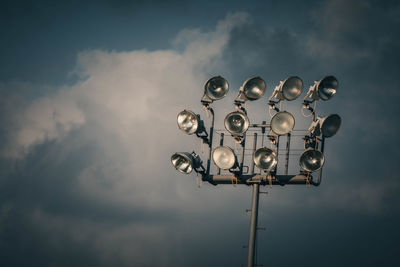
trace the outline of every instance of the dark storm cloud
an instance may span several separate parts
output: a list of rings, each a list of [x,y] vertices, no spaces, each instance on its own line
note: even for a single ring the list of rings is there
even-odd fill
[[[287,218],[288,209],[273,217],[286,219],[279,221],[279,228],[285,228],[285,235],[280,235],[271,230],[273,236],[260,241],[267,247],[265,251],[277,253],[276,258],[260,255],[261,262],[267,262],[273,266],[308,265],[338,266],[356,266],[397,265],[395,247],[399,246],[397,225],[400,220],[398,204],[400,200],[398,193],[400,187],[398,162],[399,158],[397,134],[400,130],[397,117],[400,111],[397,101],[399,95],[398,86],[400,79],[395,73],[399,73],[399,21],[392,14],[400,7],[394,3],[381,5],[370,1],[326,1],[317,4],[308,14],[311,18],[306,30],[296,26],[296,18],[278,25],[259,24],[253,23],[241,26],[233,31],[230,42],[225,54],[234,77],[242,80],[254,73],[260,74],[270,82],[271,87],[289,75],[300,75],[308,85],[327,74],[333,74],[339,78],[340,90],[337,97],[326,103],[318,103],[319,114],[338,113],[344,119],[339,134],[327,141],[327,163],[323,185],[312,195],[313,203],[311,211],[296,212]],[[304,203],[304,193],[291,192],[291,197]],[[308,227],[302,230],[296,227],[299,219]],[[308,253],[310,247],[313,251],[312,258],[300,256]],[[260,217],[271,222],[270,216]],[[289,250],[292,257],[284,257]],[[273,244],[268,241],[279,240]]]
[[[91,24],[91,19],[85,16],[96,10],[113,10],[119,19],[132,11],[151,16],[149,9],[156,5],[170,13],[171,22],[183,9],[196,20],[193,7],[200,5],[178,1],[167,4],[119,1],[100,4],[59,4],[42,9],[42,4],[29,3],[6,10],[15,21],[24,16],[22,26],[15,26],[15,36],[6,31],[23,51],[36,45],[24,45],[34,41],[41,25],[47,25],[52,12],[68,23],[54,24],[73,36],[64,59],[75,65],[75,50],[90,50],[78,58],[84,71],[77,73],[89,79],[78,81],[76,86],[41,88],[41,94],[28,82],[16,84],[3,83],[1,104],[2,138],[1,149],[12,149],[23,146],[26,152],[16,158],[2,158],[0,184],[0,255],[5,266],[215,266],[238,265],[245,262],[247,252],[239,247],[247,243],[248,218],[243,210],[249,206],[249,188],[215,187],[206,184],[199,190],[195,189],[194,178],[176,174],[168,161],[171,150],[200,149],[193,139],[177,134],[174,119],[180,108],[195,107],[197,90],[208,76],[222,71],[232,85],[240,85],[248,76],[259,75],[267,80],[269,92],[277,82],[290,75],[300,75],[307,85],[327,74],[337,75],[341,86],[337,96],[330,101],[317,104],[320,114],[338,113],[344,121],[337,136],[327,140],[324,180],[319,188],[293,187],[273,188],[260,205],[260,225],[266,227],[268,231],[259,233],[258,263],[275,266],[393,266],[398,263],[396,250],[399,246],[399,182],[398,121],[399,107],[396,103],[399,81],[399,6],[396,2],[354,1],[310,1],[298,7],[289,2],[254,3],[255,8],[231,3],[235,10],[251,10],[251,21],[239,16],[231,18],[227,30],[221,29],[210,33],[201,29],[183,32],[178,39],[193,45],[185,52],[154,50],[167,45],[163,36],[153,39],[143,31],[121,29],[119,37],[134,33],[141,38],[104,41],[116,37],[111,34],[119,24],[98,24],[103,14],[92,22],[99,27],[98,35],[85,36],[89,29],[79,23]],[[11,78],[39,82],[28,73],[31,66],[17,74],[16,68],[25,66],[19,60],[8,67],[2,63],[2,82]],[[64,84],[62,76],[73,69],[60,57],[54,57],[47,66],[61,65],[60,69],[40,69],[43,75],[56,75],[55,82]],[[144,51],[124,52],[90,51],[92,47],[131,51],[161,40],[159,46],[150,47],[156,54]],[[227,14],[225,3],[216,6],[210,13]],[[51,38],[40,35],[58,50],[60,45]],[[51,36],[60,37],[56,26],[49,31]],[[49,57],[49,53],[42,59],[32,57],[32,65]],[[183,19],[172,28],[191,23]],[[55,90],[72,92],[58,95],[50,94]],[[80,26],[84,27],[81,38],[76,35]],[[154,25],[161,27],[160,22],[146,26],[152,31]],[[46,101],[30,103],[32,97]],[[148,90],[141,93],[139,89],[147,86]],[[72,14],[78,14],[76,25]]]

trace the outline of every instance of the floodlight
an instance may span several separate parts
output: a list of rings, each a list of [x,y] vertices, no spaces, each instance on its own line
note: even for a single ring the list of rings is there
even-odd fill
[[[270,127],[273,132],[278,135],[284,135],[292,131],[294,127],[295,123],[295,119],[291,113],[284,111],[283,111],[276,113],[272,118],[270,123]]]
[[[321,120],[320,126],[322,134],[325,137],[331,137],[335,135],[339,129],[341,124],[341,119],[339,115],[335,114],[331,114],[322,119]]]
[[[241,89],[244,95],[245,100],[249,100],[252,101],[256,100],[260,98],[264,95],[266,88],[266,84],[264,80],[262,78],[258,77],[254,77],[247,80],[243,85]]]
[[[323,153],[317,150],[313,149],[309,149],[305,151],[304,151],[300,157],[299,163],[301,168],[306,171],[309,172],[314,172],[322,168],[325,159]]]
[[[302,92],[303,88],[303,82],[300,77],[294,76],[290,76],[292,77],[288,77],[285,81],[281,81],[279,85],[275,87],[274,92],[270,99],[273,97],[275,97],[281,100],[286,100],[290,101],[294,100],[298,98]]]
[[[223,170],[227,170],[232,168],[235,166],[236,162],[236,157],[232,149],[226,146],[220,146],[215,148],[212,154],[212,158],[214,162],[217,167]]]
[[[243,112],[239,111],[235,111],[230,113],[225,117],[224,123],[226,130],[229,132],[233,135],[240,135],[244,134],[247,130],[249,126],[249,120],[247,116]]]
[[[186,152],[176,152],[178,153],[174,153],[171,157],[171,162],[176,169],[180,172],[184,174],[188,174],[192,172],[192,170],[197,168],[201,168],[205,169],[202,166],[202,162],[199,156],[194,152],[190,153]]]
[[[189,153],[185,152],[182,152],[178,153],[174,153],[171,158],[171,161],[174,167],[180,172],[184,174],[188,174],[192,172],[193,168],[193,162],[192,155]]]
[[[332,98],[337,92],[339,86],[338,81],[334,76],[327,76],[325,77],[319,81],[317,81],[310,87],[309,91],[306,96],[311,98],[315,100],[321,99],[325,101],[326,101]]]
[[[227,94],[229,90],[229,85],[226,79],[220,76],[217,76],[210,78],[206,83],[204,88],[205,92],[204,92],[207,97],[213,101],[219,100],[225,97]]]
[[[328,138],[333,136],[336,134],[340,127],[341,123],[341,119],[339,115],[335,114],[332,114],[322,118],[318,116],[317,120],[312,123],[308,131],[313,134],[311,135],[317,136],[321,135]]]
[[[178,114],[177,118],[177,122],[179,129],[189,135],[196,133],[198,131],[200,123],[199,116],[197,115],[193,112],[189,110],[183,110]]]
[[[266,147],[262,147],[262,148],[257,149],[254,154],[253,160],[255,164],[257,167],[266,171],[269,171],[275,168],[277,164],[277,158],[276,153],[272,150]]]

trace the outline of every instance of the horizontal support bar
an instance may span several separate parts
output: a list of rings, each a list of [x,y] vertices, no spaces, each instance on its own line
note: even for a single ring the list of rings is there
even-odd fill
[[[260,124],[252,124],[248,127],[251,128],[269,128],[270,126],[270,124],[258,123]]]
[[[270,183],[267,175],[258,174],[248,175],[224,174],[226,175],[210,175],[202,180],[207,181],[215,185],[218,184],[243,184],[250,185],[256,183],[263,185],[269,185]],[[288,184],[313,184],[311,174],[308,179],[305,175],[301,174],[296,175],[278,175],[272,176],[271,181],[272,185],[280,185],[282,186]]]

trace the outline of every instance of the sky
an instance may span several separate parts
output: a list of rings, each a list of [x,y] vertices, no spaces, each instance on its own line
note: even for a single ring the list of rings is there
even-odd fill
[[[2,1],[0,9],[0,143],[0,260],[3,266],[209,266],[241,266],[246,263],[248,235],[250,217],[246,210],[251,206],[251,186],[197,184],[195,174],[185,175],[178,173],[170,163],[170,156],[177,151],[197,151],[205,161],[198,139],[179,132],[176,123],[176,113],[186,108],[199,113],[206,122],[207,117],[200,103],[205,81],[212,76],[221,75],[229,81],[230,89],[228,97],[214,103],[217,128],[222,128],[224,115],[233,110],[232,101],[243,81],[252,76],[261,76],[267,83],[266,97],[248,104],[250,121],[267,120],[266,101],[275,85],[289,76],[297,75],[303,79],[306,91],[313,82],[327,75],[336,75],[340,85],[337,95],[329,101],[318,101],[316,113],[320,116],[336,113],[343,119],[338,135],[327,139],[323,183],[318,187],[294,186],[262,187],[269,194],[260,196],[259,226],[267,229],[258,233],[256,263],[268,266],[398,266],[400,207],[399,127],[400,67],[400,4],[396,1],[339,0],[319,1],[134,1]],[[296,116],[296,127],[304,128],[311,122],[300,115],[301,100],[285,103],[285,108]],[[289,168],[293,174],[300,169],[294,159]]]

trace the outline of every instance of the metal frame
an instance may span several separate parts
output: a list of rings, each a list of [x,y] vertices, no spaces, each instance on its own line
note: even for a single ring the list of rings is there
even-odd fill
[[[202,180],[214,185],[223,184],[244,184],[253,187],[252,194],[252,201],[250,225],[248,249],[248,256],[247,267],[255,267],[254,262],[256,247],[257,226],[258,222],[259,190],[260,185],[278,185],[282,186],[287,185],[308,185],[319,186],[321,183],[323,166],[319,171],[317,181],[313,181],[313,176],[308,173],[301,173],[288,175],[288,170],[290,150],[291,133],[287,134],[287,138],[285,160],[285,174],[282,175],[276,174],[276,170],[267,174],[254,174],[254,162],[252,159],[251,163],[250,174],[243,174],[244,165],[246,137],[248,133],[245,133],[243,139],[240,144],[242,148],[242,156],[239,163],[239,171],[232,171],[231,174],[221,174],[221,170],[218,168],[217,174],[211,174],[211,155],[213,148],[213,143],[215,116],[214,111],[209,104],[203,102],[203,106],[211,113],[211,124],[208,143],[209,151],[209,155],[207,161],[206,173],[201,173],[202,177]],[[248,128],[261,128],[263,136],[265,132],[265,129],[270,127],[270,125],[264,122],[257,124],[251,124]],[[257,146],[257,133],[254,133],[254,138],[252,152],[253,156]],[[323,152],[325,140],[324,136],[320,140],[315,138],[317,142],[321,140],[321,152]],[[219,144],[223,146],[225,134],[223,132],[221,135]],[[277,136],[276,150],[279,151],[279,136]]]
[[[322,179],[322,175],[323,165],[319,171],[315,182],[311,173],[301,171],[299,174],[288,174],[290,153],[290,149],[292,134],[288,133],[286,138],[284,174],[277,174],[277,166],[271,171],[267,173],[255,173],[254,162],[252,158],[250,167],[244,165],[246,145],[246,139],[248,132],[244,133],[243,137],[239,139],[228,133],[240,144],[242,151],[241,157],[237,162],[237,166],[229,170],[230,174],[221,174],[219,167],[216,174],[211,173],[211,165],[213,145],[215,117],[214,111],[211,105],[213,101],[207,98],[205,93],[201,101],[205,110],[210,112],[211,122],[209,132],[208,139],[203,139],[203,143],[208,145],[208,156],[206,168],[201,165],[200,171],[195,170],[201,175],[202,181],[206,181],[215,186],[219,184],[242,184],[252,186],[252,200],[250,226],[249,233],[248,254],[247,267],[253,267],[257,266],[254,262],[256,247],[257,224],[260,188],[261,185],[270,185],[268,186],[278,185],[282,186],[287,185],[307,185],[320,186]],[[265,136],[266,129],[271,127],[264,120],[262,123],[250,124],[249,128],[257,128],[261,129],[261,143],[264,147],[264,140],[269,140],[274,143],[276,155],[278,158],[280,136],[274,134]],[[320,138],[310,133],[306,133],[304,138],[305,146],[313,145],[316,150],[320,142],[320,150],[323,154],[325,143],[325,137]],[[234,102],[236,109],[242,111],[247,115],[245,104],[246,100],[241,98],[243,86],[239,90],[238,96]],[[308,101],[304,98],[303,109],[308,109],[311,113],[313,123],[316,119],[315,110],[315,105],[313,109],[310,104],[316,100]],[[275,102],[271,100],[272,95],[267,104],[267,109],[279,110],[275,105],[282,101]],[[253,136],[252,157],[257,148],[257,141],[258,135],[256,131]],[[219,145],[224,145],[225,133],[222,132],[220,136]],[[247,168],[246,172],[243,171]]]

